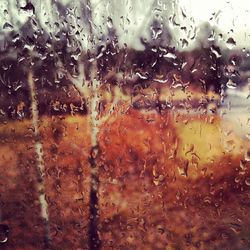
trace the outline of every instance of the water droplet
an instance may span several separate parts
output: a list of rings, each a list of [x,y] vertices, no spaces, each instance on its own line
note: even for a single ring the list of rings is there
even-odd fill
[[[157,230],[160,234],[164,234],[165,230],[163,226],[161,225],[157,225]]]
[[[229,38],[226,43],[227,47],[231,50],[232,49],[236,46],[236,43],[234,39],[233,38]]]
[[[205,198],[204,196],[203,202],[209,204],[213,203],[212,202],[212,201],[211,197],[207,196]]]
[[[170,53],[170,52],[164,55],[165,58],[176,59],[177,57],[174,53]]]
[[[217,57],[215,58],[220,58],[222,56],[219,50],[212,47],[211,48],[211,52]]]
[[[247,133],[246,136],[247,139],[250,140],[250,133]]]
[[[12,39],[13,43],[14,43],[19,40],[20,37],[19,34],[15,34],[17,35],[14,35]]]
[[[182,48],[184,48],[188,47],[189,44],[187,40],[185,39],[181,39],[181,44]]]
[[[245,161],[250,162],[250,149],[248,149],[245,153],[245,157],[244,155]]]
[[[35,8],[32,3],[28,2],[26,5],[26,6],[19,8],[26,12],[29,16],[31,16],[35,14]]]
[[[234,223],[230,223],[231,225],[231,227],[230,227],[233,232],[238,234],[241,230],[241,225]]]
[[[94,147],[93,149],[92,147],[91,154],[92,159],[96,159],[99,153],[99,151],[98,147]]]
[[[178,168],[179,173],[181,176],[188,177],[188,172],[189,162],[188,161],[186,162],[181,166],[179,167]]]
[[[108,16],[107,23],[108,28],[111,28],[109,29],[113,28],[113,22],[111,18],[109,17]]]
[[[250,177],[249,177],[245,179],[245,184],[248,186],[250,186]]]
[[[160,176],[155,176],[153,181],[156,186],[157,186],[161,185],[165,178],[163,175],[158,175]]]
[[[243,160],[241,160],[240,163],[240,169],[244,171],[247,170],[247,165],[246,167],[247,162]]]
[[[235,176],[235,180],[234,178],[235,183],[240,183],[241,180],[239,176],[237,176],[236,178]]]
[[[144,75],[138,72],[136,72],[136,75],[138,75],[140,79],[144,79],[142,80],[148,79],[147,73],[146,75]]]
[[[153,39],[157,39],[161,36],[162,32],[162,31],[161,27],[153,27],[151,28],[153,35]]]
[[[5,22],[3,26],[3,29],[6,30],[12,31],[13,29],[13,25],[8,22]]]
[[[8,225],[4,224],[0,224],[0,244],[3,244],[7,242],[8,241],[9,229]]]
[[[237,84],[230,79],[229,79],[226,85],[228,88],[232,89],[236,89],[237,88]]]

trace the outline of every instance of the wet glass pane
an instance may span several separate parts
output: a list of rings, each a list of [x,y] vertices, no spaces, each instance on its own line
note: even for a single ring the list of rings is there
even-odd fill
[[[185,249],[250,249],[250,72],[249,29],[250,7],[246,0],[199,1],[195,0],[128,0],[124,1],[106,0],[0,0],[0,229],[0,248],[10,250],[63,249],[165,249],[170,250]]]

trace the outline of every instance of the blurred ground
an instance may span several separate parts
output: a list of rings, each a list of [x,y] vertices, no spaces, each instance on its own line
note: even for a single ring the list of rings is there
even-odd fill
[[[164,112],[160,114],[153,111],[147,112],[131,109],[123,109],[117,108],[101,127],[99,138],[101,153],[99,161],[100,187],[99,191],[100,213],[100,234],[103,249],[250,249],[250,182],[248,150],[249,141],[238,136],[234,131],[231,123],[224,124],[218,115],[192,115]],[[89,168],[88,157],[90,149],[90,134],[88,116],[65,116],[49,117],[43,116],[40,123],[41,138],[44,148],[46,174],[45,179],[46,198],[49,205],[51,236],[51,249],[88,249],[89,195]],[[0,166],[1,172],[0,176],[2,223],[8,224],[10,228],[9,241],[0,248],[13,250],[43,249],[44,226],[40,216],[40,210],[36,188],[37,173],[36,168],[33,132],[31,122],[26,120],[5,123],[0,125]]]

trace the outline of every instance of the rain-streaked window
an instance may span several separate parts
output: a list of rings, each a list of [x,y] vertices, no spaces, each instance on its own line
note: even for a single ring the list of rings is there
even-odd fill
[[[200,1],[196,0],[36,0],[0,0],[0,248],[8,250],[72,249],[160,249],[174,250],[209,249],[250,250],[250,32],[250,4],[245,0]]]

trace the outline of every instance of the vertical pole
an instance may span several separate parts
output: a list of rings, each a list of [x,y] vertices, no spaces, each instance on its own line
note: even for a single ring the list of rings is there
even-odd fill
[[[98,144],[98,140],[99,124],[98,117],[99,95],[99,91],[100,83],[94,76],[97,71],[97,67],[95,63],[92,68],[91,77],[92,82],[91,87],[90,106],[90,110],[91,136],[91,143],[92,147],[90,153],[89,161],[90,165],[90,174],[91,172],[90,181],[90,205],[89,209],[90,213],[89,230],[89,245],[91,250],[99,250],[101,247],[101,242],[98,230],[99,222],[99,202],[98,197],[99,183],[98,160],[100,154],[100,150]]]
[[[39,196],[40,207],[41,211],[41,216],[44,221],[45,231],[44,244],[45,242],[45,248],[49,247],[50,236],[49,227],[49,221],[48,204],[45,198],[46,192],[45,194],[45,189],[44,178],[45,174],[44,157],[43,146],[40,140],[39,123],[39,117],[38,104],[36,95],[36,91],[34,83],[33,76],[32,72],[29,72],[28,77],[28,82],[30,90],[31,100],[31,108],[32,120],[32,124],[34,128],[35,144],[36,161],[37,173],[38,177],[37,178],[36,188]]]

